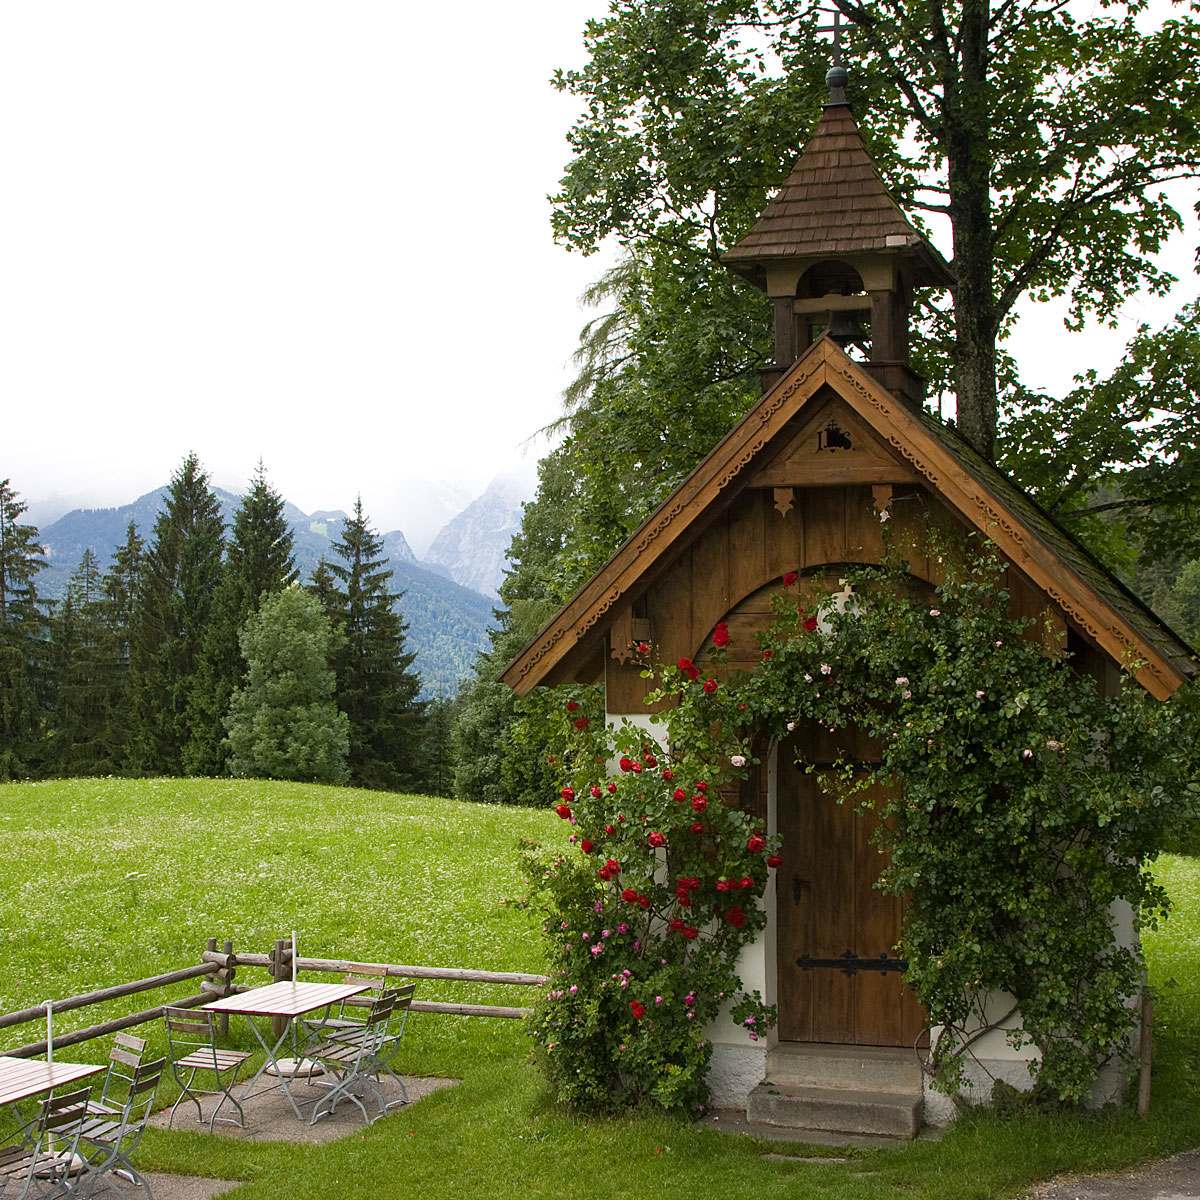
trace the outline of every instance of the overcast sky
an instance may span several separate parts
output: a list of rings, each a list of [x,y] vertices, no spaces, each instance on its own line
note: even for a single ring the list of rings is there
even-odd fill
[[[241,490],[261,457],[273,485],[303,509],[350,508],[357,493],[378,529],[403,528],[419,554],[445,516],[433,497],[447,488],[460,506],[506,468],[530,473],[544,442],[523,453],[521,444],[555,416],[581,322],[576,296],[606,265],[553,245],[547,200],[567,159],[565,135],[577,109],[547,84],[554,68],[582,63],[582,24],[605,9],[604,0],[461,0],[450,8],[382,0],[216,0],[194,5],[172,0],[40,0],[0,5],[0,396],[0,472],[35,507],[122,504],[162,483],[193,449],[220,486]],[[1064,387],[1073,369],[1112,354],[1121,341],[1105,334],[1066,354],[1056,320],[1043,313],[1018,345],[1034,382]],[[1131,308],[1128,323],[1168,316],[1173,303]],[[1194,234],[1175,253],[1186,271]]]

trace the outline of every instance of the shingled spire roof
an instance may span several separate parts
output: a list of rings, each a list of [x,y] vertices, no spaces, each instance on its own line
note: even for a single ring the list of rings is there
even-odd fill
[[[921,264],[913,283],[949,285],[954,279],[945,261],[911,224],[889,194],[876,166],[866,149],[849,106],[843,103],[826,104],[816,130],[786,181],[747,234],[721,257],[724,263],[762,287],[762,265],[771,260],[836,257],[860,253],[909,253]]]

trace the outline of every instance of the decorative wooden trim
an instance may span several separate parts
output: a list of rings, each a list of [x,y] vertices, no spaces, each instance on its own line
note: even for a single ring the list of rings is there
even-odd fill
[[[791,487],[774,487],[773,492],[774,507],[782,517],[786,517],[794,506],[795,498],[795,490]]]

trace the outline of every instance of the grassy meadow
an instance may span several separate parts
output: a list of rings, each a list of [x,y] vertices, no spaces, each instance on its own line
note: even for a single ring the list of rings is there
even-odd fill
[[[0,785],[0,822],[11,859],[0,886],[0,1013],[196,963],[209,936],[232,939],[235,950],[266,952],[276,937],[298,930],[301,955],[536,972],[544,968],[535,915],[507,902],[522,893],[513,850],[517,839],[561,840],[563,827],[552,812],[477,806],[421,797],[258,781],[99,779]],[[528,1062],[528,1047],[519,1022],[416,1013],[407,1029],[398,1067],[407,1073],[453,1076],[462,1082],[345,1139],[321,1146],[240,1143],[192,1130],[149,1131],[137,1155],[142,1167],[239,1180],[232,1200],[317,1199],[373,1200],[403,1189],[432,1200],[521,1195],[677,1200],[681,1196],[862,1198],[905,1196],[963,1200],[1016,1196],[1053,1174],[1122,1168],[1141,1159],[1200,1144],[1200,861],[1164,856],[1157,867],[1178,905],[1171,922],[1145,936],[1153,981],[1158,991],[1154,1109],[1145,1121],[1128,1111],[999,1117],[983,1113],[961,1121],[939,1141],[857,1152],[817,1147],[780,1147],[642,1113],[596,1122],[558,1112]],[[523,1004],[525,990],[430,981],[418,984],[418,998]],[[93,1009],[57,1015],[57,1033],[102,1019]],[[1,1031],[0,1048],[40,1038],[35,1024]],[[113,1003],[114,1014],[161,1002],[162,992]],[[108,1038],[59,1055],[103,1060]],[[241,968],[240,982],[266,982],[262,970]],[[136,1031],[162,1041],[155,1026]]]

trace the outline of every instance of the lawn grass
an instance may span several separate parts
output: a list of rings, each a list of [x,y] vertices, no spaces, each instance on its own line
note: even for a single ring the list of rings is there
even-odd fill
[[[275,938],[299,930],[302,955],[534,972],[543,968],[534,915],[505,902],[522,891],[512,846],[519,837],[561,839],[561,824],[551,811],[488,808],[426,798],[278,783],[187,780],[88,780],[0,786],[0,823],[17,864],[0,883],[0,1012],[195,963],[208,937],[231,938],[237,951],[266,951]],[[527,1060],[529,1048],[518,1022],[417,1014],[409,1023],[399,1066],[408,1073],[450,1075],[463,1081],[371,1127],[326,1145],[248,1144],[198,1132],[150,1130],[138,1153],[142,1167],[242,1180],[231,1200],[342,1196],[349,1200],[373,1200],[403,1188],[431,1200],[507,1195],[650,1199],[682,1196],[868,1198],[900,1195],[941,1200],[1016,1196],[1053,1174],[1117,1168],[1200,1143],[1200,862],[1164,856],[1158,868],[1178,906],[1170,923],[1146,936],[1152,981],[1159,991],[1154,1104],[1148,1120],[1123,1110],[1000,1118],[985,1113],[960,1122],[940,1140],[866,1152],[784,1147],[782,1153],[827,1158],[823,1163],[763,1159],[782,1148],[643,1113],[598,1122],[564,1115],[552,1104]],[[419,984],[418,997],[522,1003],[521,990],[433,982]],[[4,1046],[38,1038],[37,1025],[4,1031]],[[104,1057],[107,1039],[71,1050],[70,1058]],[[92,1010],[56,1019],[60,1031],[98,1019]],[[264,982],[264,973],[243,968],[246,982]]]

